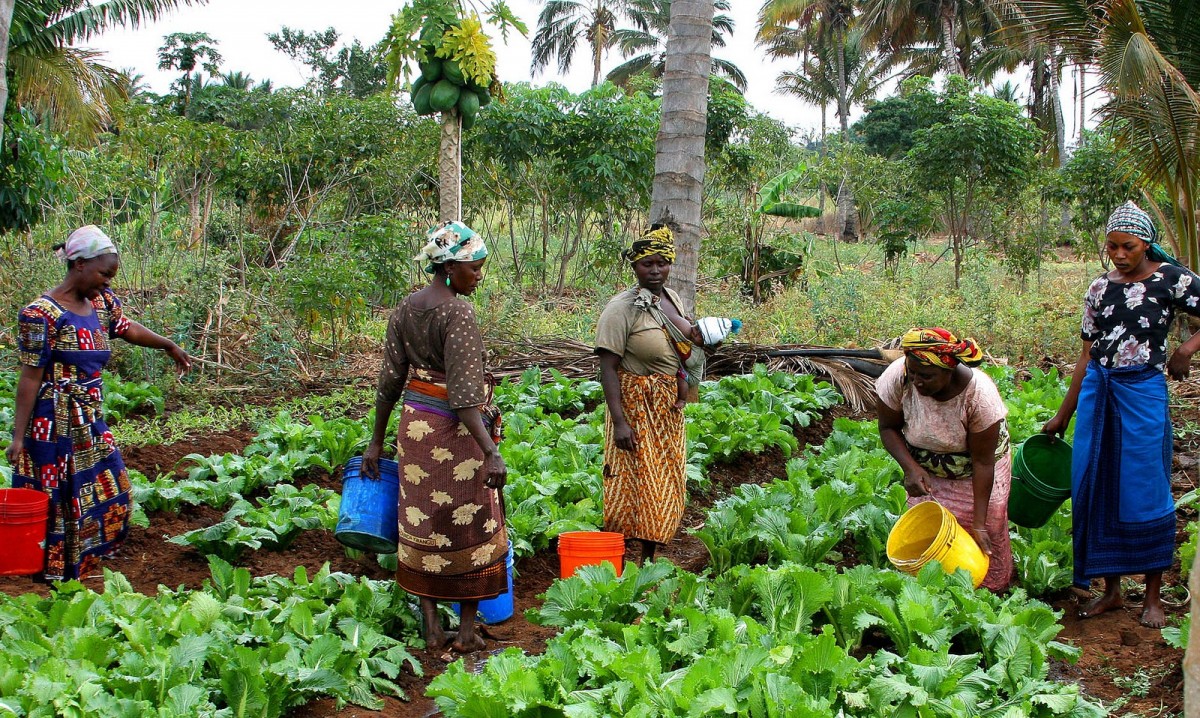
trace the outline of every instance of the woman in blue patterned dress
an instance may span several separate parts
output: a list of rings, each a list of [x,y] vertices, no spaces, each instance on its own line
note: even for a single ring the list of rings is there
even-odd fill
[[[1082,349],[1067,393],[1056,415],[1042,428],[1045,433],[1063,434],[1078,406],[1072,469],[1072,508],[1075,585],[1087,589],[1092,578],[1105,578],[1105,594],[1083,606],[1078,615],[1085,619],[1124,606],[1120,576],[1143,573],[1146,587],[1141,624],[1158,629],[1164,625],[1165,615],[1160,596],[1162,571],[1173,564],[1176,520],[1170,482],[1173,442],[1164,367],[1173,379],[1187,378],[1190,360],[1200,346],[1200,332],[1181,344],[1167,359],[1168,332],[1177,311],[1200,317],[1200,280],[1157,245],[1157,232],[1150,216],[1130,201],[1113,212],[1108,222],[1105,249],[1115,268],[1093,280],[1086,295],[1081,326]]]
[[[13,440],[5,454],[14,468],[13,487],[41,490],[51,495],[43,580],[79,579],[94,573],[99,559],[115,551],[127,534],[131,498],[126,469],[102,415],[103,394],[101,372],[111,356],[110,339],[118,337],[137,345],[166,351],[182,373],[191,368],[188,354],[176,344],[123,316],[122,305],[108,286],[120,267],[114,243],[98,228],[91,225],[76,230],[56,251],[68,268],[65,280],[20,311],[18,335],[20,374],[17,386]]]

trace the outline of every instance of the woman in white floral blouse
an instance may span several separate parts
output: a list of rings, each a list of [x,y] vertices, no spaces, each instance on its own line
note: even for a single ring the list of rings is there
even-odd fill
[[[1150,216],[1130,201],[1113,212],[1107,225],[1106,250],[1114,268],[1093,281],[1085,298],[1081,332],[1083,346],[1069,389],[1058,412],[1042,429],[1047,433],[1063,435],[1078,406],[1072,472],[1073,525],[1075,585],[1087,588],[1092,578],[1105,578],[1105,593],[1082,607],[1079,614],[1082,619],[1124,606],[1119,577],[1126,574],[1144,574],[1146,585],[1141,624],[1156,628],[1164,625],[1165,617],[1160,597],[1162,573],[1173,561],[1175,529],[1174,503],[1170,488],[1173,442],[1164,369],[1176,380],[1187,377],[1192,356],[1200,346],[1200,332],[1167,355],[1167,335],[1177,310],[1200,317],[1200,279],[1158,246],[1156,229]]]

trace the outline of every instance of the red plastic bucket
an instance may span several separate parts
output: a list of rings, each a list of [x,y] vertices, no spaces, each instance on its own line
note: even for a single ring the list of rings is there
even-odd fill
[[[560,577],[564,579],[571,577],[580,565],[598,565],[607,560],[614,568],[617,576],[621,575],[623,567],[625,547],[623,534],[611,532],[598,532],[566,532],[558,536],[558,552],[560,560]]]
[[[42,573],[44,566],[44,553],[49,511],[49,495],[41,491],[23,488],[11,489],[0,489],[0,546],[5,547],[0,553],[0,575],[32,575]]]

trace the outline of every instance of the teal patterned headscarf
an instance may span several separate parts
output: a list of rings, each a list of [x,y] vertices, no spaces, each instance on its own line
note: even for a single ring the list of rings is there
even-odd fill
[[[1116,231],[1123,232],[1139,238],[1148,243],[1147,256],[1153,261],[1167,263],[1177,266],[1183,266],[1178,260],[1161,247],[1158,242],[1159,236],[1153,220],[1149,214],[1136,205],[1133,201],[1129,200],[1114,211],[1109,217],[1106,229],[1106,234]]]
[[[419,262],[426,262],[425,272],[434,274],[435,266],[451,261],[466,262],[476,261],[488,257],[488,250],[481,236],[464,224],[456,221],[447,221],[430,229],[426,235],[427,243],[413,259]]]

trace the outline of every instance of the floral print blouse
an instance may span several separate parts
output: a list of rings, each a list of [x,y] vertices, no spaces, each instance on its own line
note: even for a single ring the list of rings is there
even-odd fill
[[[1164,263],[1149,277],[1139,282],[1125,283],[1110,280],[1106,274],[1094,279],[1085,298],[1081,334],[1083,341],[1093,341],[1090,357],[1108,368],[1150,365],[1161,371],[1165,366],[1167,358],[1167,334],[1177,309],[1200,317],[1200,281],[1185,269]]]

